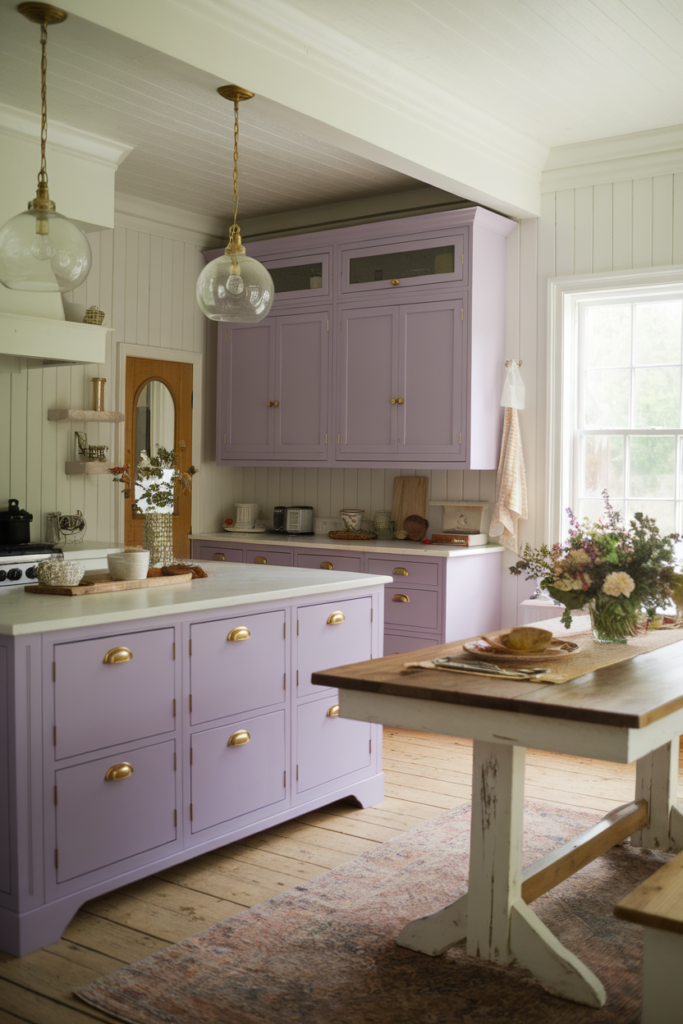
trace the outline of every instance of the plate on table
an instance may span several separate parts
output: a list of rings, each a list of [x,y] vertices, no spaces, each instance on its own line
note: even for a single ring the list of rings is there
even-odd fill
[[[539,652],[513,652],[501,647],[496,646],[481,637],[480,639],[464,644],[463,649],[470,654],[480,659],[495,662],[507,662],[530,661],[537,662],[569,657],[578,653],[580,648],[577,643],[559,638],[553,639],[546,650]]]

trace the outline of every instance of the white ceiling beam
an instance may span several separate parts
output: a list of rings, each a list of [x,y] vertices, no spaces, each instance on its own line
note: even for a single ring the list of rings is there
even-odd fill
[[[540,177],[549,148],[437,86],[425,83],[411,71],[376,59],[365,61],[362,48],[335,30],[321,24],[280,0],[260,0],[259,4],[224,0],[143,0],[70,0],[68,12],[210,73],[220,81],[236,83],[257,93],[263,110],[274,116],[283,107],[298,114],[305,129],[331,144],[443,190],[518,217],[538,216],[540,205]]]

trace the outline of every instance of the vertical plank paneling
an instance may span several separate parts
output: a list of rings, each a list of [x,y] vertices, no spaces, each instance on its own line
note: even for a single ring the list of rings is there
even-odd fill
[[[183,329],[184,325],[183,314],[183,307],[185,298],[184,285],[184,243],[174,239],[172,253],[172,284],[171,307],[172,316],[171,331],[170,347],[177,349],[183,349]]]
[[[333,468],[330,472],[330,516],[338,519],[341,508],[345,507],[344,498],[344,470],[339,468]]]
[[[621,181],[613,183],[613,250],[612,265],[614,270],[627,269],[632,268],[632,236],[633,194],[632,181]]]
[[[569,275],[574,273],[574,235],[575,227],[574,204],[574,190],[564,190],[556,193],[556,205],[555,209],[556,225],[555,248],[556,275]]]
[[[673,175],[662,175],[654,178],[652,196],[653,203],[652,212],[652,261],[654,266],[670,266],[673,260]]]
[[[673,265],[683,264],[683,173],[678,173],[673,175],[673,212],[672,216],[673,224]]]
[[[612,271],[612,225],[613,201],[612,184],[608,183],[594,186],[593,191],[593,272]]]
[[[148,339],[147,343],[151,346],[158,346],[162,345],[161,332],[162,274],[163,266],[162,254],[164,240],[157,235],[151,237],[150,244],[150,269],[148,302],[149,304]]]
[[[149,234],[141,232],[138,237],[137,287],[136,300],[136,343],[143,345],[149,345],[149,321],[151,253],[151,239]]]
[[[652,265],[652,242],[653,188],[652,177],[633,180],[633,236],[632,247],[634,268],[648,267]]]
[[[591,273],[593,269],[593,190],[592,185],[575,189],[574,197],[574,207],[575,225],[574,238],[575,242],[574,261],[574,273]]]
[[[173,332],[172,328],[173,306],[173,289],[174,285],[173,270],[173,253],[174,243],[172,239],[162,238],[161,259],[160,304],[159,310],[160,326],[160,343],[162,347],[173,348]]]

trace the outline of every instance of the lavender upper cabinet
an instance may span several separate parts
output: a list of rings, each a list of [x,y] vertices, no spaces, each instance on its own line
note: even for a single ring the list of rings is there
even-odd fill
[[[398,391],[398,310],[391,307],[344,309],[340,312],[341,332],[337,366],[339,422],[337,452],[337,459],[375,458],[379,455],[395,457],[397,446],[396,398]]]
[[[359,247],[341,249],[341,292],[346,295],[385,291],[403,286],[424,285],[452,285],[462,283],[466,273],[466,253],[468,234],[466,229],[449,233],[447,237],[426,237],[422,231],[415,237]],[[404,233],[410,231],[410,221],[402,223]]]
[[[218,399],[219,409],[217,449],[221,454],[218,462],[299,461],[325,461],[327,457],[329,312],[305,312],[268,318],[254,325],[220,326],[218,346]]]

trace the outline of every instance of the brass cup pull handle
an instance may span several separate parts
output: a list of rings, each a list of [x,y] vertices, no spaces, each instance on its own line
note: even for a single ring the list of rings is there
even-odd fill
[[[393,571],[393,575],[409,576],[409,571],[403,567],[396,567]]]
[[[337,704],[332,706],[327,710],[326,715],[328,717],[338,717],[340,710],[340,706]]]
[[[134,772],[134,767],[129,762],[125,762],[116,764],[109,768],[105,775],[105,781],[117,781],[125,779],[131,776]]]
[[[398,593],[393,595],[392,600],[393,602],[404,603],[409,603],[410,599],[408,595]]]
[[[225,561],[225,554],[220,552],[216,552],[213,556],[213,560],[220,561]]]
[[[331,570],[333,570],[334,567],[332,562],[328,561],[324,561],[320,563],[320,569]]]
[[[240,641],[249,639],[251,636],[250,630],[246,627],[242,626],[233,628],[229,633],[226,639],[228,641]]]
[[[389,282],[392,286],[396,286],[400,284],[400,283],[399,279],[393,279]]]
[[[333,625],[338,624],[345,622],[345,615],[340,611],[335,611],[328,616],[327,620],[327,624]]]
[[[267,564],[267,559],[263,556],[255,556],[253,560],[254,565],[255,564]]]
[[[239,730],[231,735],[227,743],[228,746],[238,746],[246,744],[250,741],[251,737],[249,732],[245,730]]]
[[[109,650],[105,655],[103,661],[104,664],[116,664],[130,661],[133,657],[132,651],[125,647],[117,647]]]
[[[397,398],[397,404],[402,405],[400,404],[404,404],[404,400],[403,398],[399,398],[398,400]]]

